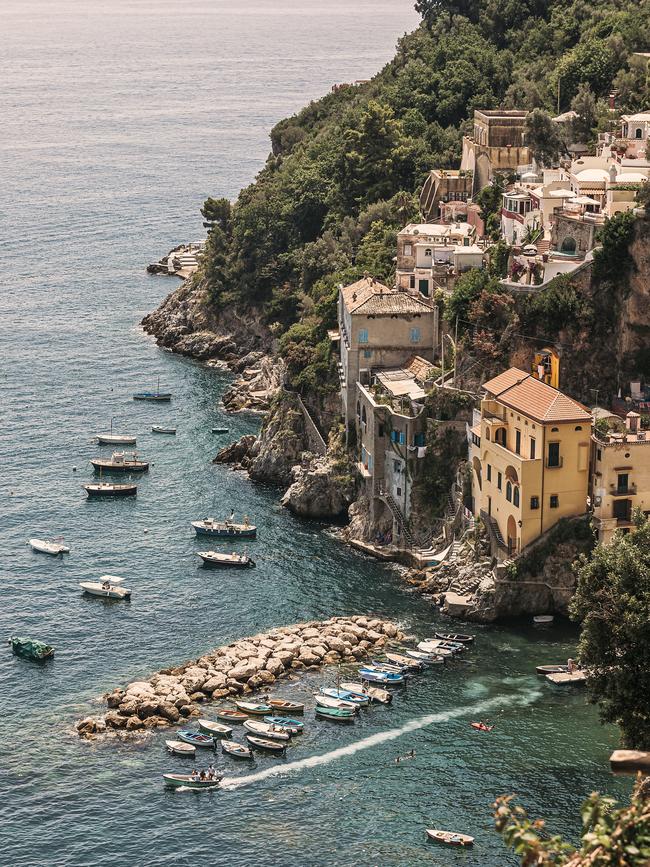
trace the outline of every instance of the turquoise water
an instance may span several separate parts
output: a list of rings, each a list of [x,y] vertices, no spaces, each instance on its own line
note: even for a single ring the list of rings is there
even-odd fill
[[[112,687],[266,627],[335,614],[375,612],[398,619],[408,631],[427,636],[435,619],[430,607],[405,591],[397,573],[344,549],[320,525],[299,521],[277,506],[278,492],[209,462],[221,443],[258,428],[255,416],[225,417],[218,401],[230,377],[160,351],[137,325],[175,283],[145,275],[143,266],[178,242],[202,236],[197,207],[207,194],[233,196],[264,162],[270,125],[339,81],[367,77],[390,57],[396,36],[416,23],[409,0],[361,0],[352,6],[339,0],[247,4],[158,2],[7,2],[0,7],[3,132],[0,143],[3,288],[0,297],[0,412],[2,595],[0,635],[31,634],[56,645],[56,659],[39,667],[0,652],[1,794],[4,806],[2,865],[186,865],[204,862],[242,867],[269,860],[278,865],[502,865],[512,863],[491,829],[489,805],[497,793],[517,791],[533,812],[544,812],[554,830],[576,834],[578,803],[594,787],[624,793],[630,785],[610,779],[606,761],[616,733],[600,727],[581,693],[554,690],[531,674],[535,662],[567,658],[576,638],[570,625],[539,633],[525,624],[480,630],[467,663],[436,669],[397,694],[392,708],[373,707],[352,727],[340,728],[306,715],[306,732],[290,746],[286,760],[261,757],[249,769],[219,756],[230,785],[211,794],[165,792],[160,774],[187,766],[164,753],[164,733],[126,744],[81,742],[73,732],[76,718],[102,709],[97,698]],[[153,463],[135,501],[87,503],[80,485],[91,477],[92,434],[107,429],[113,416],[117,427],[138,433],[138,450]],[[232,509],[250,514],[260,526],[260,539],[250,545],[259,566],[241,574],[200,570],[189,520]],[[82,598],[77,583],[107,572],[126,576],[134,594],[130,605]],[[448,827],[476,835],[473,853],[435,849],[424,840],[426,826]],[[62,561],[36,554],[25,544],[28,537],[63,535],[73,552]],[[154,385],[157,375],[175,397],[167,407],[132,402],[131,391]],[[306,698],[329,677],[325,672],[283,683],[278,693]],[[493,735],[476,734],[467,723],[482,714],[498,721]],[[178,424],[175,438],[152,435],[150,424]],[[413,747],[417,758],[396,766],[394,758]],[[226,438],[210,434],[212,425],[229,426]]]

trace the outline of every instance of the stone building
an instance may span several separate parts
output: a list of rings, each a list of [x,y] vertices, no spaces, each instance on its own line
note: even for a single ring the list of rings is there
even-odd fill
[[[416,291],[426,297],[432,296],[436,289],[447,290],[453,288],[454,279],[456,275],[469,268],[482,266],[484,250],[476,245],[476,228],[467,222],[445,224],[441,223],[409,224],[397,234],[397,255],[396,280],[398,288],[408,291]]]
[[[427,222],[434,222],[442,218],[441,204],[466,203],[471,196],[473,180],[471,173],[448,169],[433,169],[424,183],[420,197],[420,209],[422,214]]]
[[[463,149],[460,169],[464,172],[471,172],[473,177],[472,193],[475,194],[488,184],[495,173],[515,171],[518,167],[530,165],[532,157],[531,152],[525,142],[525,126],[527,111],[498,109],[499,110],[476,110],[474,112],[474,126],[472,135],[463,137]]]

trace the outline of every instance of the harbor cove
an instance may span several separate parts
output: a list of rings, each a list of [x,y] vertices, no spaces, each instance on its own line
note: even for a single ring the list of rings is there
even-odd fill
[[[2,291],[0,295],[0,425],[2,582],[0,676],[2,864],[8,867],[139,867],[147,865],[358,867],[505,867],[522,863],[495,826],[495,800],[510,795],[574,847],[582,844],[581,804],[595,791],[628,805],[635,779],[611,774],[610,756],[620,745],[647,747],[603,715],[589,683],[580,582],[603,546],[643,533],[646,414],[643,371],[628,359],[643,355],[647,230],[625,156],[593,151],[575,158],[604,160],[602,196],[563,152],[544,156],[504,140],[531,141],[527,112],[556,98],[507,83],[522,74],[503,29],[467,9],[405,0],[253,0],[248,5],[170,0],[8,0],[2,6]],[[618,333],[628,355],[592,389],[585,332],[552,330],[533,290],[552,279],[575,280],[581,314],[599,293],[591,278],[596,238],[585,226],[613,221],[619,210],[630,223],[611,243],[630,266],[629,304],[605,310],[593,358],[615,356],[605,329]],[[567,207],[545,225],[545,200]],[[458,94],[445,91],[458,52]],[[606,130],[633,129],[616,113]],[[634,173],[645,172],[645,155],[635,150]]]

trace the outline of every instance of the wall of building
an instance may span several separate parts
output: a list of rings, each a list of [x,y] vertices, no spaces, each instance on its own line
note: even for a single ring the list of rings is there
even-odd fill
[[[592,457],[593,465],[592,494],[595,503],[593,513],[597,525],[599,542],[610,543],[615,532],[619,529],[625,530],[629,522],[619,521],[614,512],[615,503],[627,500],[630,516],[638,506],[646,513],[650,512],[650,440],[628,443],[603,443],[594,438]],[[622,474],[628,475],[628,490],[633,489],[635,493],[629,492],[622,496],[615,495],[618,490],[618,477]]]
[[[554,219],[551,234],[551,245],[554,250],[563,251],[569,245],[571,240],[575,242],[575,253],[586,252],[593,248],[596,225],[590,222],[559,214]]]

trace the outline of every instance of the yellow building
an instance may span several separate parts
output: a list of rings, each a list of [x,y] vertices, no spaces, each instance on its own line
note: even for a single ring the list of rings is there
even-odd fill
[[[593,505],[593,521],[599,542],[608,544],[616,531],[629,532],[632,525],[633,511],[639,506],[648,516],[650,512],[650,439],[647,432],[640,429],[640,415],[631,411],[626,418],[626,430],[622,432],[611,432],[605,435],[593,434],[593,449],[591,494]]]
[[[591,423],[591,414],[586,407],[530,374],[515,368],[511,368],[483,385],[485,394],[481,403],[481,420],[471,430],[471,456],[472,462],[474,513],[482,518],[490,535],[494,555],[502,559],[518,553],[562,518],[584,514],[587,509]]]

